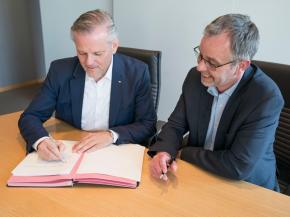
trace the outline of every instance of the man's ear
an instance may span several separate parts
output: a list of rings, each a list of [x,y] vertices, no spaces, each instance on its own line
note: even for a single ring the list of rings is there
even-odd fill
[[[251,61],[249,60],[242,60],[239,64],[240,70],[244,71],[248,68],[251,63]]]
[[[112,42],[112,50],[113,54],[115,54],[119,46],[119,40],[118,39],[114,39]]]
[[[238,65],[237,69],[234,74],[239,78],[241,78],[243,75],[246,69],[247,69],[251,62],[250,60],[243,60],[239,62]]]

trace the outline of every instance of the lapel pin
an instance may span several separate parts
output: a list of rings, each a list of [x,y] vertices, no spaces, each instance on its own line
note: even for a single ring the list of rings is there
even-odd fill
[[[118,83],[122,83],[123,82],[119,80]]]

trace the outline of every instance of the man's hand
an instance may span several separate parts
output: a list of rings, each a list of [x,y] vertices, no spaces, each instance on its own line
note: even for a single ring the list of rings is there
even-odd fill
[[[37,152],[40,158],[44,160],[50,161],[57,160],[63,160],[62,155],[62,153],[65,149],[65,147],[63,143],[59,141],[56,141],[50,138],[48,138],[44,140],[37,146]]]
[[[112,135],[110,131],[97,131],[99,132],[87,133],[85,137],[84,137],[77,143],[73,146],[73,152],[81,153],[84,152],[91,152],[104,147],[112,143],[113,143],[113,139]]]
[[[149,166],[150,168],[150,172],[153,177],[167,181],[168,179],[167,175],[165,174],[169,171],[176,172],[177,168],[177,164],[176,161],[171,162],[171,156],[166,152],[160,152],[156,154],[151,161]]]

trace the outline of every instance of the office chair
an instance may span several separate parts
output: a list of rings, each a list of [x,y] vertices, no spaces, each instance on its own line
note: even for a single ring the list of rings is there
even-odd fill
[[[155,110],[157,113],[158,108],[160,92],[161,69],[161,51],[148,50],[133,48],[123,47],[119,47],[116,53],[120,53],[137,59],[142,61],[148,65],[150,76],[152,92],[152,94],[154,105]]]
[[[279,123],[278,127],[276,131],[274,146],[274,150],[276,157],[277,162],[278,178],[279,184],[281,189],[281,193],[285,194],[290,195],[290,84],[289,86],[290,78],[290,65],[287,65],[275,63],[260,61],[253,61],[253,63],[260,67],[266,74],[274,80],[280,89],[284,99],[285,103],[284,108],[283,108],[280,116]]]

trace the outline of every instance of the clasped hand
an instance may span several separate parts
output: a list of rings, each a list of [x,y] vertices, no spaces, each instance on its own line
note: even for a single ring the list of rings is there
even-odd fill
[[[156,154],[151,161],[149,166],[150,168],[150,172],[153,177],[166,181],[168,180],[167,173],[169,171],[171,171],[175,173],[177,170],[177,164],[175,160],[171,162],[171,156],[166,152],[160,152]]]
[[[44,160],[50,161],[63,160],[63,158],[62,154],[65,149],[65,148],[64,144],[60,141],[56,141],[51,138],[45,138],[37,147],[37,151],[40,158]]]

